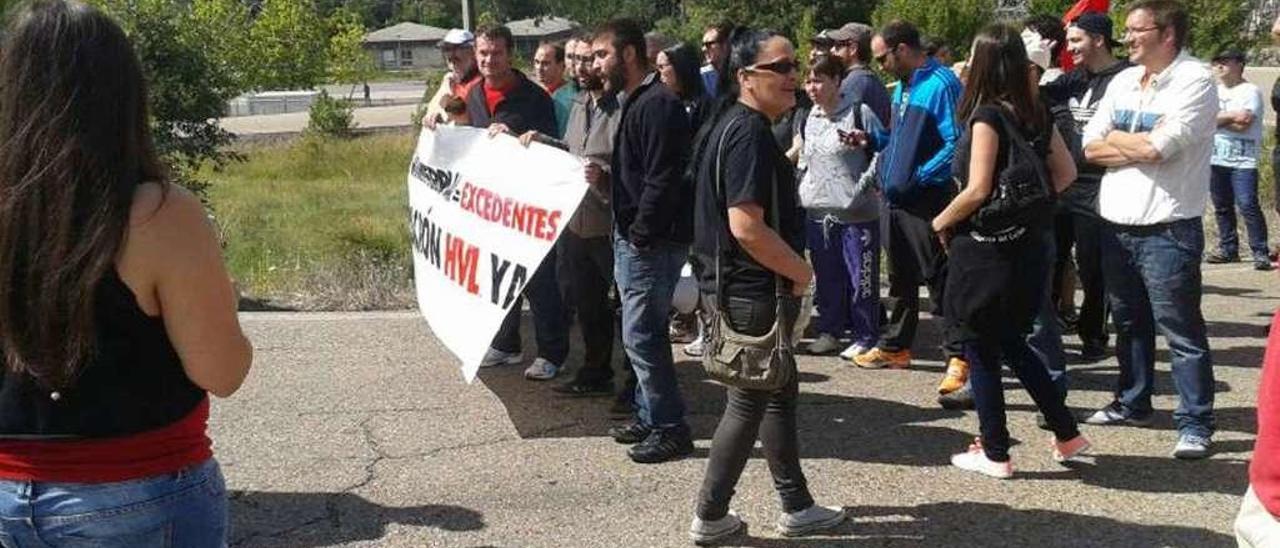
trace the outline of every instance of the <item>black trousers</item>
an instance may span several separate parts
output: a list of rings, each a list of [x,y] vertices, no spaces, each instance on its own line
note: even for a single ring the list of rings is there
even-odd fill
[[[920,307],[919,287],[922,283],[928,287],[934,315],[941,315],[946,275],[946,255],[931,227],[932,218],[946,206],[950,199],[950,194],[940,194],[925,200],[926,206],[908,209],[893,207],[889,209],[889,224],[886,248],[889,265],[889,294],[886,304],[889,314],[888,321],[884,324],[878,347],[882,350],[894,352],[911,349],[918,327]],[[963,348],[950,333],[950,328],[944,328],[944,352],[948,358],[963,356]]]
[[[561,238],[563,258],[562,278],[567,278],[567,301],[571,302],[576,314],[584,345],[584,359],[574,378],[577,382],[594,384],[610,382],[613,377],[612,359],[617,318],[610,295],[614,283],[613,274],[613,250],[610,236],[583,238],[569,231],[565,231]]]
[[[702,520],[720,519],[726,515],[736,486],[757,438],[761,441],[765,458],[785,512],[798,512],[814,504],[800,464],[797,422],[798,378],[794,378],[788,385],[778,391],[763,391],[728,388],[726,407],[713,438],[696,512]],[[735,330],[751,335],[765,334],[771,327],[777,310],[774,298],[742,299],[730,297],[726,303],[729,322]]]
[[[1080,307],[1077,328],[1080,339],[1087,346],[1105,347],[1109,339],[1106,328],[1108,309],[1102,265],[1101,232],[1105,221],[1094,215],[1071,211],[1059,213],[1056,218],[1056,229],[1058,248],[1058,263],[1055,267],[1054,286],[1055,298],[1062,285],[1062,277],[1065,272],[1066,262],[1071,260],[1071,247],[1074,243],[1076,267],[1084,297]]]

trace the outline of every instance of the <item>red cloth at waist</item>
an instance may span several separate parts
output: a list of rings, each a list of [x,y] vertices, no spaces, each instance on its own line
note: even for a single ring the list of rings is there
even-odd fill
[[[0,479],[22,481],[93,483],[123,481],[176,472],[212,458],[211,442],[206,432],[210,401],[206,397],[184,418],[165,427],[124,437],[102,439],[55,441],[0,441]]]
[[[1273,516],[1280,516],[1280,310],[1273,318],[1265,351],[1256,407],[1258,428],[1253,457],[1249,470],[1250,482],[1259,500]]]

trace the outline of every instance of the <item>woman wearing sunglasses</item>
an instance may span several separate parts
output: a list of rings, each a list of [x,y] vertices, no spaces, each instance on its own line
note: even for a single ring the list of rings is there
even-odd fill
[[[695,214],[695,252],[704,266],[701,281],[705,301],[726,307],[720,311],[734,330],[745,335],[762,336],[773,327],[777,309],[776,292],[780,289],[792,295],[803,295],[814,275],[802,255],[805,225],[797,204],[795,172],[771,132],[771,124],[794,106],[796,85],[794,50],[788,39],[770,32],[740,29],[734,33],[727,68],[730,74],[728,96],[700,131],[693,158],[698,169]],[[707,468],[689,535],[697,543],[712,543],[736,534],[744,528],[743,520],[729,509],[731,496],[757,438],[761,441],[784,511],[776,526],[783,535],[796,536],[832,527],[845,520],[843,509],[815,505],[800,464],[796,418],[798,380],[793,378],[784,388],[772,391],[728,389],[726,408],[712,441]]]
[[[969,78],[956,118],[967,121],[952,168],[962,190],[931,223],[948,253],[944,311],[971,367],[970,379],[982,436],[965,452],[952,456],[951,463],[959,468],[999,478],[1013,476],[1001,372],[1002,355],[1044,416],[1054,435],[1050,449],[1058,462],[1069,460],[1090,447],[1048,376],[1046,366],[1028,344],[1026,336],[1041,303],[1052,264],[1040,245],[1051,226],[1050,200],[1008,208],[1010,222],[977,223],[978,214],[989,212],[993,199],[1014,194],[1011,190],[1043,185],[1041,196],[1064,190],[1076,177],[1075,164],[1037,93],[1037,80],[1018,31],[1005,25],[991,25],[976,36],[969,62]]]

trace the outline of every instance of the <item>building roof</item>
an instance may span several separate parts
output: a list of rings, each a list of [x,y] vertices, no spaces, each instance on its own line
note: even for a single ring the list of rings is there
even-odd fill
[[[436,42],[442,39],[449,30],[410,22],[403,22],[392,26],[368,33],[364,38],[364,43],[418,42]]]
[[[540,37],[570,31],[579,27],[578,23],[564,18],[552,16],[544,16],[508,22],[505,25],[515,37]]]

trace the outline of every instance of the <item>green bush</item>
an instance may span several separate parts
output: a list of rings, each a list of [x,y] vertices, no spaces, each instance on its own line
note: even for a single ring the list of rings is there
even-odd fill
[[[315,135],[343,137],[348,136],[354,127],[353,116],[353,108],[349,101],[331,97],[326,91],[321,90],[310,107],[307,132]]]

